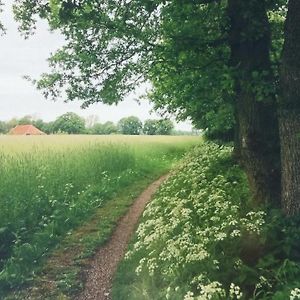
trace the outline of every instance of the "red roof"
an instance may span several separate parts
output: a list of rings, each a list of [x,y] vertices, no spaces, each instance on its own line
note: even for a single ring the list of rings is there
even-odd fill
[[[17,126],[10,130],[9,134],[12,135],[44,135],[45,133],[39,130],[39,129],[32,125],[17,125]]]

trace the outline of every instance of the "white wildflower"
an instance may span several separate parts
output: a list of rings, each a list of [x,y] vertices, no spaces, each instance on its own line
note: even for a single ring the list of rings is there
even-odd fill
[[[184,300],[194,300],[194,293],[190,291],[184,296]]]
[[[293,288],[295,289],[291,290],[290,295],[290,300],[293,300],[300,299],[300,288]]]
[[[229,291],[230,295],[230,299],[241,299],[243,294],[242,293],[239,286],[238,286],[233,283],[230,284],[230,289]]]

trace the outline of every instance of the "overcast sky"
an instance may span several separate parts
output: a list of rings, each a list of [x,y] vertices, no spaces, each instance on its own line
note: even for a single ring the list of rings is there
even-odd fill
[[[1,19],[6,27],[7,31],[6,35],[0,37],[0,120],[8,120],[14,117],[21,117],[25,115],[33,115],[48,121],[54,120],[58,116],[69,111],[75,112],[84,117],[91,115],[97,115],[100,122],[110,121],[117,122],[120,118],[132,115],[138,116],[142,120],[150,118],[160,118],[156,113],[149,114],[153,106],[149,102],[144,100],[139,104],[134,100],[136,96],[132,95],[118,105],[110,106],[102,104],[95,104],[84,110],[80,109],[80,102],[65,103],[61,101],[52,102],[44,99],[31,83],[22,78],[25,74],[37,79],[40,74],[49,70],[46,60],[52,51],[53,52],[63,44],[63,38],[57,33],[49,33],[47,24],[43,22],[38,23],[36,34],[29,39],[25,40],[20,35],[17,29],[17,25],[13,18],[11,11],[11,6],[12,0],[4,0],[5,6],[4,11],[1,15]],[[188,130],[192,127],[187,123],[180,123],[176,127],[183,130]]]

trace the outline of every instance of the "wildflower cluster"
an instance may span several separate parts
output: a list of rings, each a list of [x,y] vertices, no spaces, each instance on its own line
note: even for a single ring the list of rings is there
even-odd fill
[[[205,144],[196,148],[185,158],[165,184],[161,188],[154,200],[147,207],[143,216],[143,220],[137,230],[136,241],[125,257],[129,260],[140,257],[136,272],[137,276],[145,278],[149,277],[158,286],[165,286],[162,292],[166,299],[243,299],[243,292],[240,286],[239,273],[244,264],[240,257],[240,253],[244,237],[258,237],[264,225],[265,214],[261,211],[251,211],[242,208],[247,205],[249,195],[245,178],[241,170],[231,161],[231,148],[218,146],[214,144]]]

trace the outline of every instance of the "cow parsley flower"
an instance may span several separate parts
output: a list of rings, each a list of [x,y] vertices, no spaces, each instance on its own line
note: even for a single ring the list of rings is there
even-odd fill
[[[296,288],[292,290],[291,289],[290,296],[290,300],[293,300],[300,299],[300,288]]]

